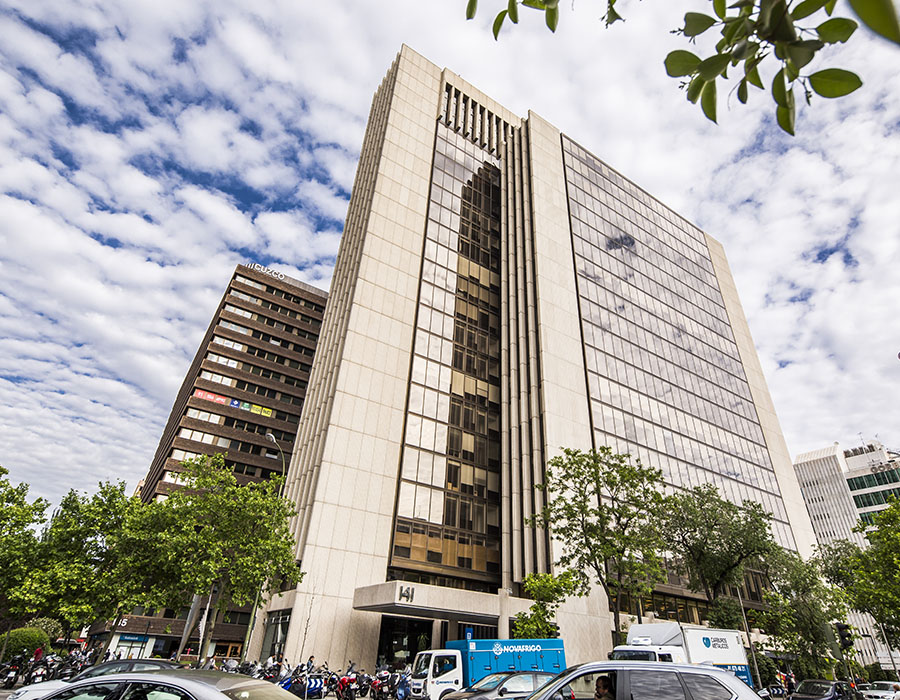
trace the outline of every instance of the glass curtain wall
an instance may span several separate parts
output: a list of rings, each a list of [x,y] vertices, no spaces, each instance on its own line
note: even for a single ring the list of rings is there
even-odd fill
[[[562,138],[588,386],[595,443],[640,458],[643,463],[661,468],[669,485],[686,488],[713,482],[725,498],[737,503],[745,499],[757,501],[773,514],[773,533],[783,546],[796,549],[762,431],[703,234],[566,137]]]
[[[412,367],[391,562],[390,577],[407,578],[444,585],[490,590],[500,581],[500,458],[499,451],[500,405],[499,290],[501,194],[499,159],[439,122],[437,135]]]

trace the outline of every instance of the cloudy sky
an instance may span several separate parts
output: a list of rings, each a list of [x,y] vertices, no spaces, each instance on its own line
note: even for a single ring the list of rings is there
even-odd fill
[[[900,448],[900,323],[900,49],[863,35],[818,60],[818,66],[855,69],[866,85],[851,97],[801,106],[796,139],[774,127],[771,97],[756,91],[747,109],[720,89],[720,126],[709,124],[665,75],[661,61],[684,40],[669,33],[686,9],[704,9],[705,1],[620,3],[627,20],[604,32],[600,0],[564,3],[560,30],[552,37],[536,13],[524,12],[520,26],[494,43],[488,26],[501,0],[482,0],[477,21],[464,21],[464,0],[253,0],[41,0],[0,0],[0,464],[54,502],[70,487],[91,489],[101,479],[122,478],[133,488],[148,468],[172,401],[235,264],[255,260],[327,290],[372,94],[403,41],[442,67],[446,65],[520,115],[532,109],[725,244],[792,455],[836,442],[859,445],[859,433]]]

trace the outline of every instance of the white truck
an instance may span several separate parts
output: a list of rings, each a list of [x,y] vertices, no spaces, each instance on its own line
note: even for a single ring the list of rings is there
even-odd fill
[[[676,622],[661,622],[648,624],[634,624],[629,628],[625,645],[616,646],[609,656],[615,660],[638,660],[715,665],[731,671],[750,687],[754,688],[743,640],[740,632],[736,630],[713,629],[701,626],[681,624]]]

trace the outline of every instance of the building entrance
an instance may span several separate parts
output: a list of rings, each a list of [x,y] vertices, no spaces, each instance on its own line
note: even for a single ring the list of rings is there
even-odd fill
[[[400,617],[382,615],[377,657],[377,663],[379,667],[386,664],[392,667],[401,668],[411,663],[418,652],[432,648],[432,620]]]

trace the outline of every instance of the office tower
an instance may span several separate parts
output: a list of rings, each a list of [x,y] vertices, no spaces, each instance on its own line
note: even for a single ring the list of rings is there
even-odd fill
[[[226,464],[234,470],[241,484],[282,473],[282,453],[289,460],[304,400],[327,297],[323,291],[258,264],[250,263],[237,267],[179,391],[140,494],[145,501],[160,498],[178,486],[177,477],[182,459],[224,452]],[[125,656],[169,655],[177,645],[188,612],[184,610],[137,611],[125,618],[122,630],[114,630],[113,649],[121,648]],[[229,611],[217,625],[214,640],[217,655],[239,655],[250,616],[248,609]],[[92,634],[101,636],[109,632],[103,622]]]
[[[795,460],[794,467],[817,540],[820,545],[827,545],[838,540],[849,540],[866,547],[866,540],[862,533],[853,531],[861,522],[871,524],[873,514],[888,507],[888,497],[900,497],[900,454],[883,446],[880,442],[873,441],[856,448],[842,450],[838,444],[798,455]],[[892,668],[889,648],[879,640],[874,619],[867,614],[851,611],[849,622],[856,630],[855,649],[860,653],[863,664],[878,662],[886,669]],[[895,650],[895,663],[900,664],[900,654]]]
[[[529,606],[520,586],[527,573],[551,571],[557,557],[549,534],[523,524],[542,507],[544,464],[564,447],[609,446],[662,469],[669,484],[684,488],[712,481],[728,499],[756,499],[773,513],[775,536],[786,546],[808,552],[814,540],[787,451],[721,246],[535,114],[520,118],[460,78],[403,47],[373,102],[287,486],[300,511],[294,526],[304,578],[299,587],[268,602],[265,625],[256,630],[251,655],[283,651],[291,660],[314,654],[337,665],[353,659],[368,667],[377,660],[402,662],[423,645],[463,636],[508,636],[510,617]],[[601,592],[566,603],[558,616],[569,662],[604,657],[611,644],[609,604]]]

